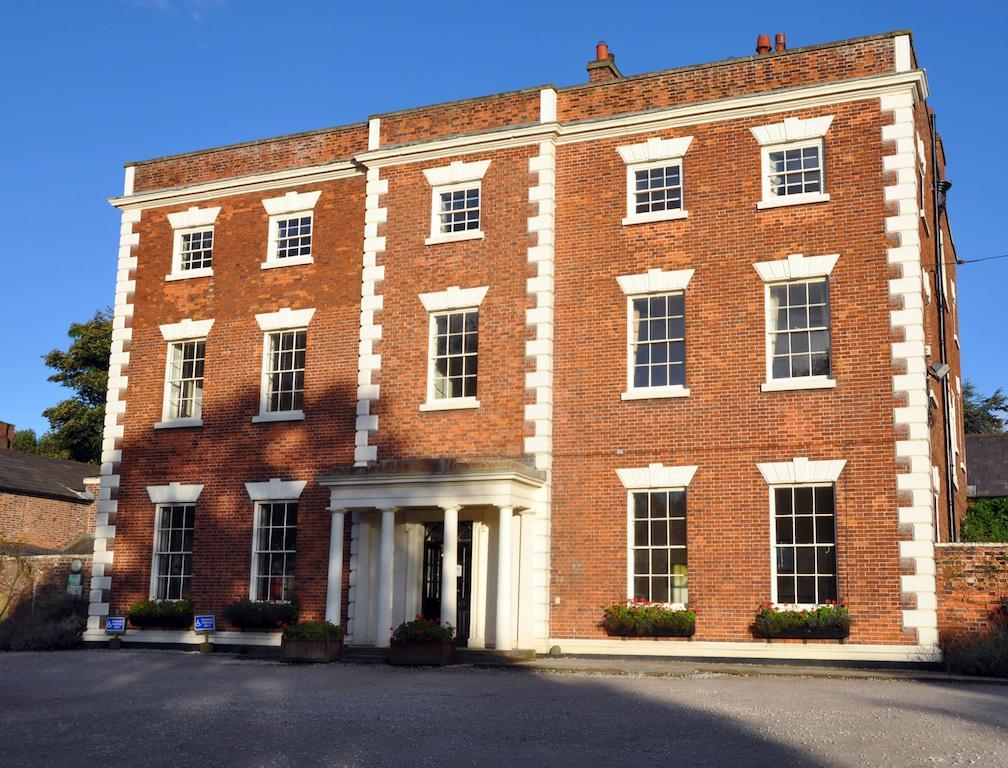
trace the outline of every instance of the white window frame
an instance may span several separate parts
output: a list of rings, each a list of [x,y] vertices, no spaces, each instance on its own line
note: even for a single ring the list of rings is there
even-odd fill
[[[639,144],[618,147],[617,151],[626,164],[626,215],[621,222],[623,226],[645,223],[684,219],[689,217],[686,208],[686,188],[684,172],[684,157],[693,140],[692,135],[673,139],[653,138]],[[681,191],[681,205],[679,209],[641,213],[636,213],[635,184],[635,171],[648,170],[658,167],[667,167],[675,165],[679,168]]]
[[[213,319],[197,321],[187,318],[178,323],[161,325],[160,330],[166,343],[166,353],[163,394],[162,419],[153,425],[155,429],[202,427],[202,404],[200,417],[174,418],[170,417],[171,394],[170,389],[170,377],[172,361],[172,348],[177,344],[192,341],[202,341],[206,344],[209,333],[214,323]],[[206,380],[206,372],[204,367],[204,391]],[[204,351],[204,366],[206,359],[206,345]]]
[[[430,234],[424,241],[426,245],[482,239],[486,236],[483,230],[485,207],[482,182],[491,160],[468,162],[454,161],[447,166],[425,169],[423,172],[432,189],[431,200]],[[446,233],[440,232],[440,194],[475,188],[479,190],[479,225],[477,229]]]
[[[801,254],[791,254],[786,259],[768,262],[759,262],[752,265],[764,282],[764,327],[765,381],[760,386],[762,392],[786,391],[835,388],[837,383],[834,377],[833,358],[833,336],[832,313],[830,313],[830,375],[825,375],[774,379],[772,375],[773,350],[772,345],[772,323],[770,289],[774,284],[808,281],[823,278],[829,283],[829,277],[839,258],[839,254],[808,256]],[[831,302],[828,285],[827,301]],[[832,304],[827,304],[828,311]]]
[[[193,537],[195,532],[195,521],[196,501],[190,502],[179,502],[159,503],[154,505],[154,529],[152,545],[151,568],[149,590],[149,599],[168,602],[176,602],[187,598],[184,594],[178,598],[157,597],[157,586],[158,578],[157,569],[159,556],[167,553],[159,553],[158,546],[160,517],[163,510],[178,506],[193,507],[194,512]],[[192,562],[193,550],[189,549],[190,561],[190,571],[189,576],[191,589],[192,577]],[[177,553],[170,554],[184,554],[184,550]]]
[[[646,467],[616,469],[617,474],[626,491],[626,527],[627,599],[631,601],[634,597],[634,513],[633,494],[640,492],[679,491],[686,492],[698,468],[697,466],[665,466],[661,464],[651,464]],[[668,607],[679,610],[687,608],[685,603],[665,603]],[[689,515],[687,506],[687,560],[689,556]],[[689,590],[689,578],[687,569],[687,590]]]
[[[480,407],[480,402],[477,397],[460,397],[435,399],[434,380],[435,376],[436,336],[436,316],[469,311],[478,311],[489,287],[483,286],[474,288],[462,289],[457,286],[452,286],[444,291],[433,293],[420,294],[419,299],[428,313],[428,337],[426,401],[419,406],[419,411],[434,411],[475,409]],[[477,360],[480,352],[477,348]]]
[[[681,293],[685,294],[694,270],[665,271],[660,269],[652,269],[642,274],[619,276],[617,280],[626,298],[626,389],[620,396],[622,400],[631,400],[688,397],[691,391],[687,386],[673,385],[650,387],[634,387],[634,358],[635,330],[633,318],[633,300],[649,296]]]
[[[811,461],[804,457],[797,457],[789,461],[781,462],[759,463],[757,467],[768,486],[768,503],[770,536],[769,545],[771,592],[771,602],[777,610],[801,610],[820,607],[816,604],[787,603],[783,604],[778,602],[776,556],[775,489],[779,487],[814,486],[832,485],[834,493],[834,512],[835,540],[834,545],[837,550],[837,567],[838,598],[840,594],[839,585],[840,560],[839,555],[839,495],[837,491],[838,479],[846,464],[846,460],[817,460]]]
[[[315,312],[314,308],[295,310],[285,308],[273,313],[256,314],[256,319],[263,333],[260,390],[260,402],[259,413],[252,417],[252,423],[288,421],[304,421],[305,413],[303,409],[283,411],[269,411],[270,350],[269,343],[271,334],[277,332],[302,330],[306,331],[306,351],[307,349],[307,329]],[[305,376],[307,380],[307,350]]]
[[[834,116],[829,115],[810,119],[785,118],[782,122],[751,127],[750,131],[761,147],[761,190],[762,198],[756,205],[757,209],[764,209],[823,202],[828,202],[831,196],[826,192],[827,186],[825,147],[824,138],[832,123]],[[803,148],[816,145],[819,149],[821,179],[820,192],[778,196],[771,192],[769,154],[773,152]]]
[[[204,487],[204,484],[182,484],[175,481],[163,486],[147,486],[147,490],[150,501],[154,506],[154,513],[151,556],[151,563],[148,594],[151,600],[156,599],[156,576],[157,554],[158,518],[160,508],[167,506],[191,505],[198,506],[198,499]],[[193,532],[195,536],[195,521]]]
[[[245,482],[246,490],[253,504],[253,519],[250,558],[249,599],[256,600],[257,560],[257,537],[259,529],[259,518],[260,504],[279,503],[298,503],[298,522],[296,529],[300,533],[302,514],[302,510],[300,506],[300,498],[308,481],[298,480],[283,481],[278,478],[272,478],[265,482]],[[299,551],[296,543],[295,554]],[[277,601],[285,603],[290,601]]]
[[[269,215],[267,250],[265,261],[260,264],[261,269],[268,269],[313,264],[316,240],[316,228],[314,218],[314,209],[322,191],[304,192],[289,192],[280,197],[261,200],[263,205]],[[278,228],[280,222],[305,216],[311,217],[311,246],[309,254],[283,258],[278,258]]]
[[[213,266],[187,270],[182,270],[182,244],[184,235],[208,231],[213,232],[213,250],[216,250],[216,236],[214,223],[221,209],[220,207],[204,208],[192,207],[185,211],[168,214],[168,219],[173,231],[173,247],[170,273],[165,278],[166,282],[213,276]]]

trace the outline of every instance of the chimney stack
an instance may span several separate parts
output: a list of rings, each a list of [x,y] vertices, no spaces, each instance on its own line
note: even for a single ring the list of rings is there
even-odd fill
[[[757,39],[756,50],[757,54],[764,55],[771,51],[770,35],[766,34],[760,34]]]
[[[777,52],[785,51],[786,47],[786,38],[785,33],[779,32],[775,36],[775,48]]]
[[[598,41],[596,48],[596,59],[587,63],[587,68],[589,76],[589,83],[612,81],[623,77],[615,64],[615,56],[609,50],[607,43],[604,41]]]
[[[11,450],[13,447],[13,443],[15,428],[13,424],[2,422],[0,422],[0,450]]]

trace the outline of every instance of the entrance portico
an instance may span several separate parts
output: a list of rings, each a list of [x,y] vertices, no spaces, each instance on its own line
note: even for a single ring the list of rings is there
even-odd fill
[[[531,641],[536,614],[533,605],[533,519],[543,512],[544,473],[512,460],[433,460],[384,462],[368,467],[345,467],[319,479],[320,484],[330,488],[331,531],[326,619],[339,623],[346,514],[351,514],[350,571],[347,643],[358,645],[388,646],[392,627],[439,603],[439,619],[466,633],[459,638],[471,647],[508,650]],[[460,526],[465,534],[460,545]]]

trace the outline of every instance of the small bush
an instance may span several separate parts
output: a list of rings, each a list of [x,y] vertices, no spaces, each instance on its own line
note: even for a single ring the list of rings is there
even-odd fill
[[[24,601],[10,618],[0,624],[0,650],[18,651],[71,649],[79,645],[86,623],[86,604],[81,600],[62,593],[48,593],[37,598],[33,606],[30,601]]]
[[[764,638],[835,638],[846,637],[849,633],[851,621],[848,609],[844,605],[827,604],[808,610],[779,610],[768,604],[764,604],[760,609],[751,628],[754,636]]]
[[[960,537],[963,542],[1008,543],[1008,497],[981,499],[971,504],[962,520]]]
[[[986,632],[979,634],[954,636],[949,640],[943,640],[942,648],[947,668],[952,672],[960,674],[1002,677],[1008,678],[1008,598],[1002,598],[1000,606],[991,612],[992,628]]]
[[[267,601],[253,601],[244,599],[227,606],[222,610],[223,618],[239,629],[260,630],[266,630],[282,628],[297,623],[298,608],[295,602],[280,603]]]
[[[141,600],[133,603],[127,614],[130,624],[136,627],[141,628],[186,629],[192,625],[194,612],[192,602],[189,598],[176,601],[164,600]]]
[[[342,637],[344,632],[342,627],[326,621],[303,621],[284,628],[283,638],[310,639],[316,639],[327,638],[338,639]]]
[[[619,603],[605,607],[602,627],[610,636],[645,637],[691,637],[695,632],[696,612],[689,610],[676,610],[663,605],[637,600],[629,603]]]
[[[394,644],[404,645],[424,643],[451,642],[455,634],[454,629],[450,624],[441,625],[438,619],[431,620],[419,615],[414,620],[405,622],[399,625],[394,631],[391,639]]]

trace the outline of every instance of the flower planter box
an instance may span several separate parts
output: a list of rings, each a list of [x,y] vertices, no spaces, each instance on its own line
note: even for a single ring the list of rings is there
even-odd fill
[[[327,663],[339,660],[343,644],[342,638],[292,638],[284,637],[281,641],[281,656],[284,661],[295,662],[318,662]]]
[[[170,631],[187,630],[191,629],[193,623],[191,618],[188,622],[156,621],[135,620],[130,617],[129,625],[134,628],[142,630],[153,630]]]
[[[849,635],[849,629],[834,627],[813,627],[809,628],[797,628],[772,634],[753,632],[754,637],[770,641],[777,640],[835,640],[844,641]]]
[[[695,631],[688,634],[670,635],[630,635],[618,633],[611,633],[607,632],[607,636],[611,639],[623,641],[641,641],[664,642],[685,642],[692,641]]]
[[[453,641],[440,642],[399,644],[393,642],[390,646],[390,664],[397,666],[437,666],[455,664],[456,647]]]

